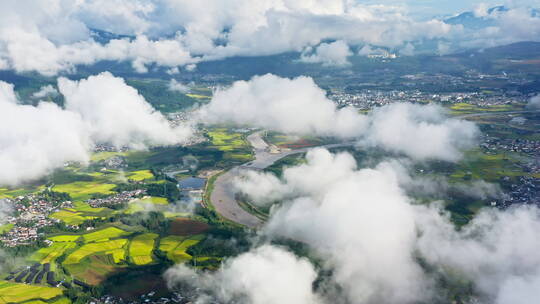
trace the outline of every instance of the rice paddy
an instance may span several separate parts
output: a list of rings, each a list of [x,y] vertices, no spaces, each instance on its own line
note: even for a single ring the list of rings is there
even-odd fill
[[[118,239],[114,240],[92,243],[86,244],[77,249],[67,256],[63,264],[75,264],[79,262],[86,257],[99,253],[103,253],[112,255],[115,263],[119,263],[121,260],[125,259],[125,250],[121,249],[127,244],[128,240],[126,239]]]
[[[89,199],[96,194],[110,195],[116,193],[111,190],[117,186],[114,184],[106,183],[102,183],[98,181],[78,181],[75,182],[64,184],[55,185],[51,190],[58,192],[64,192],[69,194],[74,201],[83,201]]]
[[[128,176],[125,176],[129,179],[136,181],[141,181],[154,178],[154,176],[150,170],[140,170],[138,171],[133,171],[126,174]]]
[[[9,303],[20,303],[29,301],[33,300],[38,301],[40,300],[45,301],[61,296],[63,293],[62,289],[58,288],[54,288],[42,286],[22,284],[3,281],[0,281],[0,304]]]
[[[190,247],[198,243],[202,238],[202,236],[193,236],[189,238],[178,236],[168,236],[161,239],[159,247],[160,250],[167,253],[167,258],[176,263],[180,263],[191,259],[193,257],[185,251]]]
[[[47,247],[41,248],[32,255],[31,259],[39,262],[42,264],[54,262],[57,258],[61,256],[68,250],[75,248],[77,245],[73,242],[62,242],[56,243],[56,242]]]
[[[153,233],[148,233],[139,235],[132,239],[129,248],[129,255],[134,264],[139,265],[145,265],[150,263],[153,261],[152,254],[153,248],[154,250],[155,241],[158,235]]]
[[[95,242],[99,240],[107,240],[120,237],[122,236],[129,235],[130,233],[118,228],[114,227],[110,227],[103,229],[89,233],[83,235],[83,238],[86,243],[93,242]]]

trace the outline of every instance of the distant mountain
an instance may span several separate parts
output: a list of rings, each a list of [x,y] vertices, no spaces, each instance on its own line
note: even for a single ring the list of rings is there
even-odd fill
[[[462,25],[466,28],[473,29],[480,29],[495,25],[495,21],[492,19],[482,17],[478,17],[472,12],[465,12],[458,15],[444,20],[445,23],[453,25]],[[488,9],[488,13],[491,14],[499,12],[505,12],[509,10],[509,9],[503,6],[497,6],[492,8]]]
[[[133,36],[125,35],[121,35],[102,30],[91,28],[90,33],[93,39],[97,42],[102,43],[100,44],[105,44],[111,41],[111,40],[120,39],[126,38],[130,40],[135,39],[135,37]]]

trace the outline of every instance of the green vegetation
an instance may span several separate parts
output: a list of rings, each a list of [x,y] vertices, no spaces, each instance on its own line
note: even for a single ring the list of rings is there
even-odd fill
[[[107,228],[96,231],[82,235],[85,242],[94,242],[100,240],[106,240],[120,237],[125,236],[130,234],[130,232],[125,231],[121,229],[114,227],[107,227]]]
[[[47,263],[51,263],[64,254],[68,250],[76,247],[76,243],[64,241],[65,242],[55,242],[48,247],[42,248],[33,254],[30,259],[39,262],[43,264]]]
[[[20,303],[32,300],[36,301],[39,300],[47,301],[61,296],[63,293],[62,289],[58,288],[54,288],[41,286],[22,284],[3,281],[0,281],[0,304],[9,303]]]
[[[515,111],[523,110],[523,106],[513,105],[497,105],[487,106],[483,107],[471,104],[460,102],[462,103],[455,103],[450,106],[450,113],[456,115],[461,115],[479,113],[493,112],[494,113],[500,112]]]
[[[125,260],[125,250],[122,248],[127,244],[128,240],[126,239],[118,239],[116,240],[104,241],[93,243],[86,244],[77,249],[67,256],[63,263],[64,265],[69,264],[74,264],[78,263],[87,256],[94,255],[97,253],[101,253],[108,254],[112,255],[114,263],[118,263],[123,260]]]
[[[136,88],[143,97],[155,108],[163,112],[176,112],[191,107],[197,103],[197,99],[191,97],[176,91],[172,91],[168,89],[168,82],[154,79],[127,79],[127,84]]]
[[[189,260],[193,257],[186,252],[188,248],[196,244],[203,239],[203,236],[198,235],[187,238],[180,236],[168,236],[161,239],[159,246],[159,250],[165,252],[167,256],[167,258],[176,263],[184,262]]]
[[[93,181],[89,182],[76,182],[65,184],[55,185],[53,188],[54,191],[61,192],[66,192],[72,197],[74,201],[81,201],[89,199],[95,194],[108,195],[114,194],[113,189],[117,185],[113,184],[103,184],[97,181]]]
[[[79,202],[75,202],[73,208],[66,208],[50,215],[51,218],[59,219],[63,222],[68,225],[79,225],[88,220],[99,219],[104,219],[112,215],[113,210],[106,208],[94,208],[85,203]]]
[[[131,242],[129,248],[129,256],[133,263],[137,265],[145,265],[151,263],[153,260],[152,256],[152,252],[154,248],[155,241],[158,235],[153,233],[147,233],[140,235],[136,236]]]
[[[141,181],[154,178],[154,176],[150,170],[141,170],[137,171],[130,172],[127,174],[127,178],[136,181]]]
[[[8,232],[11,231],[12,228],[13,230],[14,224],[3,224],[5,225],[0,225],[0,234],[3,234]]]

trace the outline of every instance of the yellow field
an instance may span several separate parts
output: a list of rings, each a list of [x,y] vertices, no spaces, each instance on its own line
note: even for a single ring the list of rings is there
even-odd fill
[[[229,132],[226,128],[218,128],[207,132],[208,136],[211,138],[212,144],[222,151],[231,151],[237,148],[241,148],[247,145],[245,140],[243,139],[242,134],[238,133]]]
[[[126,174],[128,179],[130,179],[136,181],[140,181],[154,178],[154,176],[151,172],[150,170],[142,170],[138,171],[135,171],[129,172]]]
[[[110,239],[119,237],[124,236],[130,234],[130,233],[118,228],[114,227],[109,227],[104,229],[85,234],[83,236],[84,240],[86,243],[90,242],[94,242],[98,240]]]
[[[83,201],[91,198],[92,194],[111,194],[115,193],[112,190],[116,185],[113,184],[101,183],[93,181],[92,182],[81,181],[65,184],[56,185],[51,189],[54,191],[61,192],[65,192],[69,194],[74,201]]]
[[[83,213],[64,210],[60,210],[60,211],[54,213],[49,216],[52,218],[57,219],[63,221],[65,224],[70,225],[79,225],[83,223],[84,221],[89,220],[97,218],[93,216],[84,216],[81,214]]]
[[[209,96],[197,94],[186,94],[186,96],[197,99],[210,99],[211,97]]]
[[[155,241],[158,235],[153,233],[147,233],[138,236],[133,239],[130,244],[129,251],[129,255],[133,261],[137,265],[143,265],[148,264],[152,262],[152,252],[154,248]]]
[[[43,264],[46,263],[50,263],[54,261],[68,250],[76,247],[76,243],[70,242],[64,242],[62,243],[52,243],[49,247],[41,248],[32,255],[31,259],[39,262]]]
[[[167,253],[167,257],[175,263],[179,263],[188,260],[189,260],[193,257],[186,252],[188,248],[196,244],[200,241],[201,237],[199,236],[195,236],[185,239],[179,236],[168,236],[161,239],[159,247],[160,250]]]
[[[117,259],[120,260],[125,258],[125,254],[121,254],[116,251],[124,247],[127,243],[127,239],[117,239],[119,240],[114,240],[102,242],[86,244],[82,246],[78,249],[66,257],[64,264],[75,264],[79,262],[86,257],[97,253],[104,252],[108,254],[112,254],[116,262]]]
[[[59,235],[57,236],[49,237],[48,240],[50,240],[54,242],[74,242],[78,240],[81,236],[79,235]]]
[[[58,288],[54,288],[41,286],[21,284],[8,282],[4,281],[0,281],[0,304],[9,303],[19,303],[32,300],[47,300],[52,299],[59,296],[63,294],[62,289]]]

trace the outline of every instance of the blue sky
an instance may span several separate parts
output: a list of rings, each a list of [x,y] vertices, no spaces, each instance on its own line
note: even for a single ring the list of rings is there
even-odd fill
[[[440,15],[453,15],[460,12],[473,10],[477,6],[482,3],[486,3],[490,6],[495,6],[504,4],[512,6],[540,6],[540,0],[482,0],[478,1],[470,0],[359,0],[359,2],[367,4],[373,4],[396,5],[407,6],[411,15],[425,18]]]

